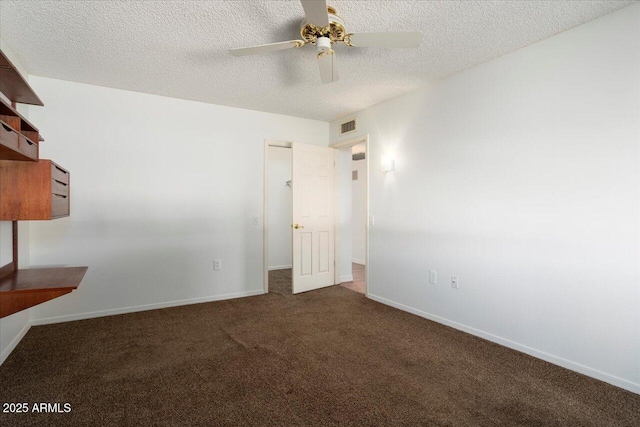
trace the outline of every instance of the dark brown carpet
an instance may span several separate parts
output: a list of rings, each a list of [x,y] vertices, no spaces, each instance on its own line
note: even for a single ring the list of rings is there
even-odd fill
[[[275,426],[287,425],[534,426],[640,426],[640,400],[639,396],[458,331],[368,300],[362,295],[339,286],[298,295],[280,294],[277,290],[267,295],[32,328],[0,370],[0,402],[71,402],[71,414],[0,414],[0,426],[201,426],[234,425]]]
[[[282,296],[290,296],[292,293],[292,269],[283,269],[281,270],[275,270],[269,272],[269,282],[268,284],[270,293],[275,293]]]

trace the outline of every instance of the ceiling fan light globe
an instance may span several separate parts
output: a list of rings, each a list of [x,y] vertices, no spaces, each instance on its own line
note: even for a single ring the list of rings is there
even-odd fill
[[[318,52],[325,52],[331,49],[331,40],[327,37],[318,37],[317,40],[316,44],[317,46]]]

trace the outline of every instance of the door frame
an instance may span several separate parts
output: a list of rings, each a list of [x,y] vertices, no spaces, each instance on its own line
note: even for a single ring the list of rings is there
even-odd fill
[[[292,141],[283,141],[264,139],[264,160],[263,183],[263,271],[263,291],[265,294],[269,292],[268,286],[269,272],[269,256],[268,258],[269,252],[268,250],[269,246],[268,234],[269,230],[268,225],[268,207],[269,183],[268,179],[269,175],[269,147],[292,148]]]
[[[370,155],[369,134],[364,134],[346,140],[332,143],[328,147],[336,149],[334,154],[335,158],[334,198],[335,212],[335,217],[339,219],[339,173],[338,150],[343,148],[352,147],[364,143],[365,147],[366,175],[366,215],[365,222],[366,226],[365,237],[365,296],[368,297],[368,293],[370,278],[369,260],[370,204]],[[340,285],[340,267],[339,228],[336,223],[334,234],[335,250],[335,271],[334,284]]]

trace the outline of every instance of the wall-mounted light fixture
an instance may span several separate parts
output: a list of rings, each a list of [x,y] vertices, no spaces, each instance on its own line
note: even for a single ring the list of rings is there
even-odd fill
[[[381,170],[384,172],[389,172],[394,170],[394,158],[388,155],[383,155],[381,161]]]

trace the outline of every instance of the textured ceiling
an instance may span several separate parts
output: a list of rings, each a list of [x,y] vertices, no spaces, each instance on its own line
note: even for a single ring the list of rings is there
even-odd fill
[[[224,1],[22,1],[0,0],[0,37],[16,54],[30,74],[148,93],[323,120],[333,119],[420,87],[433,80],[471,67],[533,43],[627,5],[635,1],[368,1],[335,0],[329,2],[346,21],[348,32],[422,30],[425,40],[417,50],[337,47],[336,55],[342,81],[328,85],[320,84],[313,46],[261,55],[237,58],[228,54],[226,49],[299,38],[299,25],[304,13],[299,1],[228,0]]]

